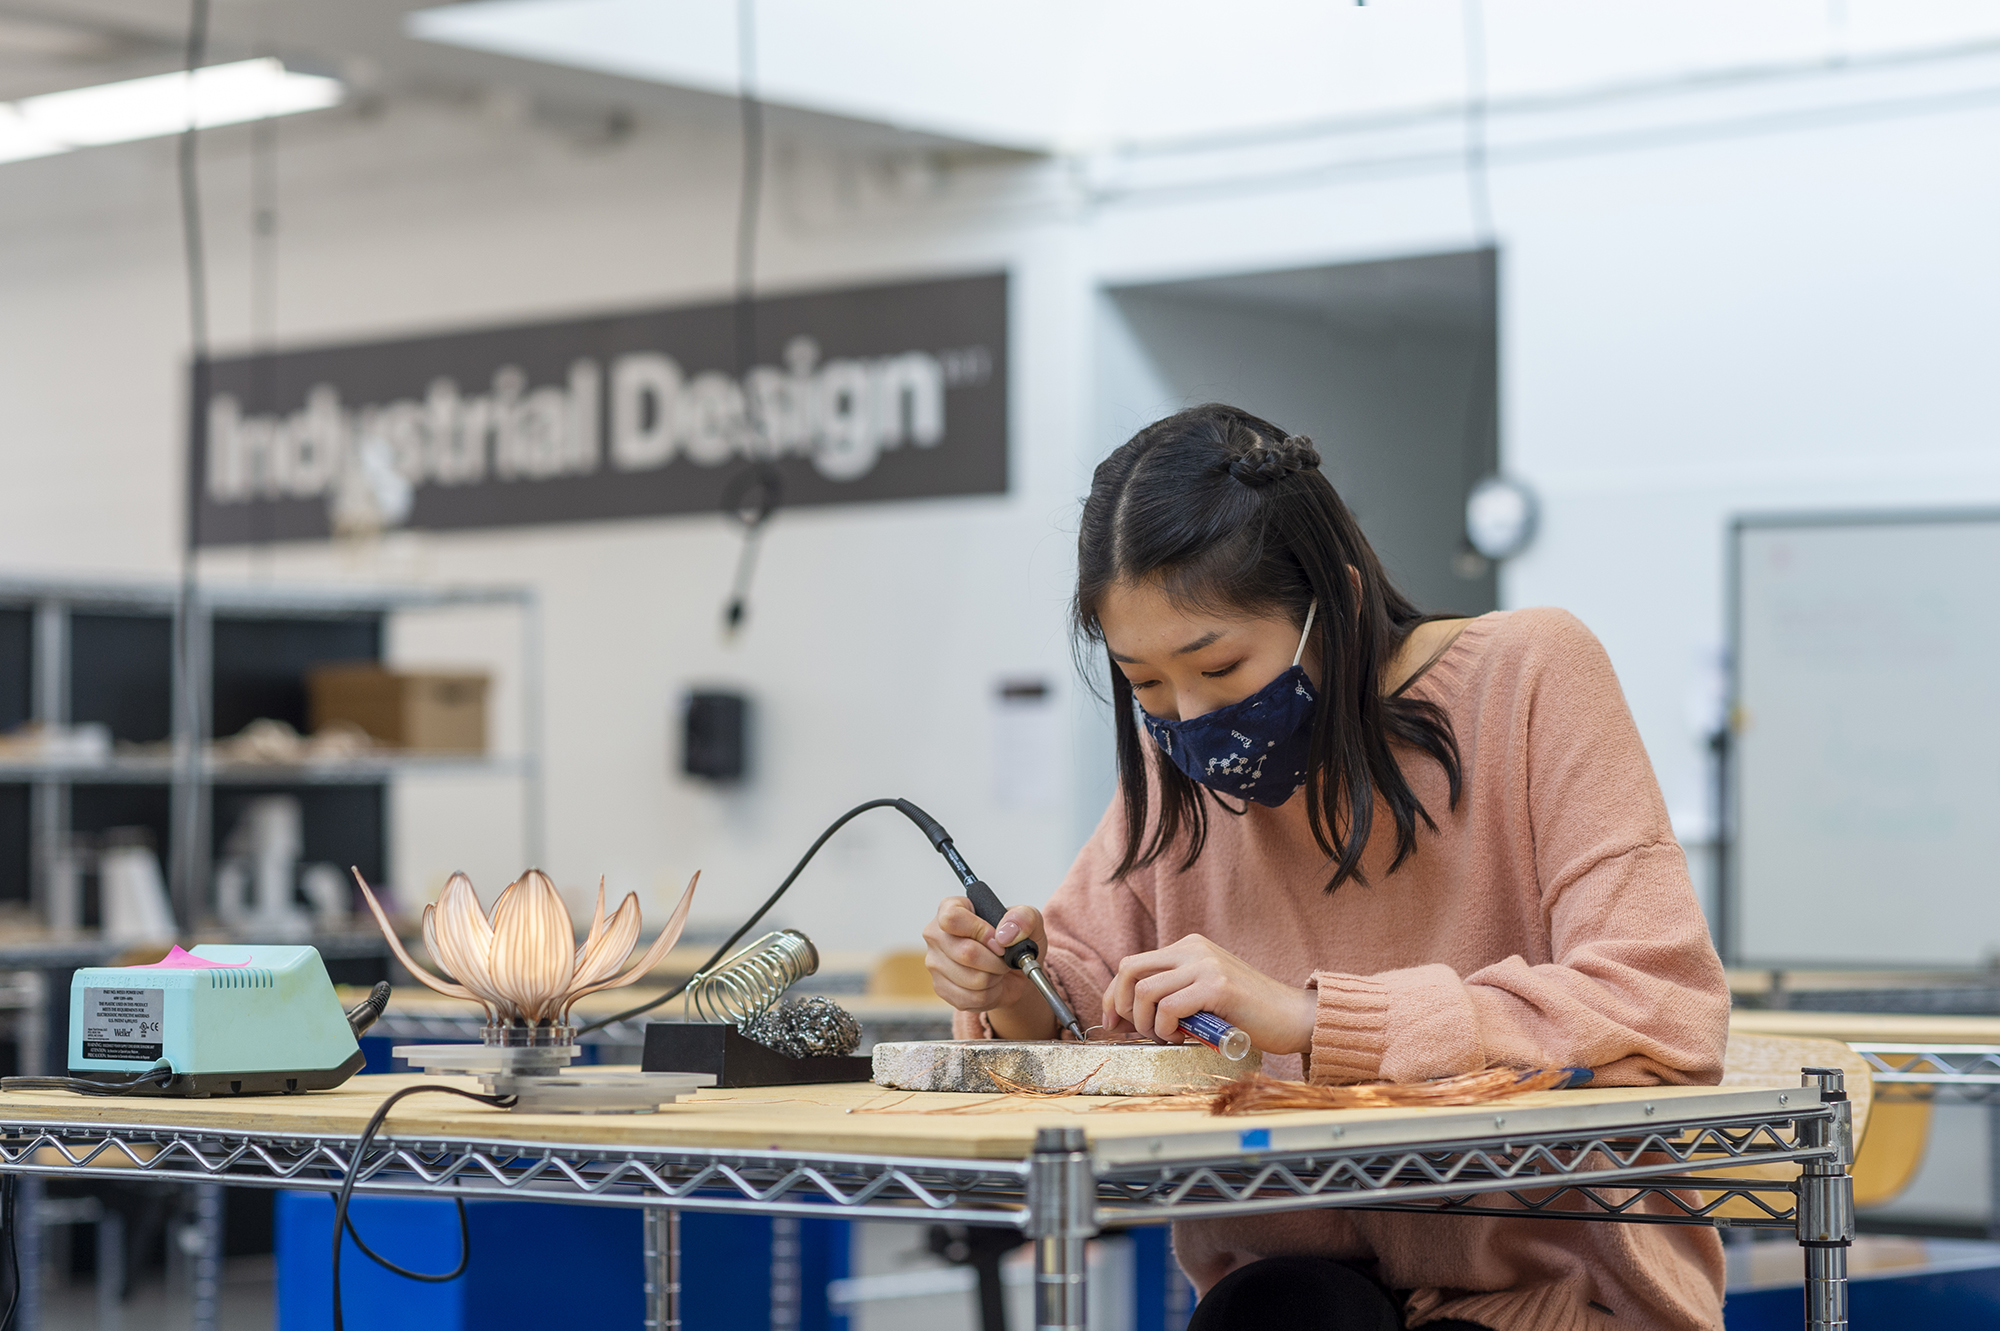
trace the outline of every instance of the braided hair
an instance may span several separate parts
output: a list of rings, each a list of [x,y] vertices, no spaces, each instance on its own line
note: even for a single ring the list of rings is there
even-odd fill
[[[1397,764],[1396,749],[1411,749],[1438,763],[1447,775],[1451,808],[1461,797],[1461,760],[1450,719],[1436,703],[1382,691],[1383,673],[1412,630],[1428,618],[1394,588],[1363,533],[1325,475],[1314,443],[1235,407],[1207,403],[1148,425],[1097,466],[1082,515],[1074,618],[1081,664],[1102,647],[1109,670],[1127,840],[1116,873],[1120,878],[1178,848],[1182,871],[1194,865],[1206,842],[1207,800],[1239,813],[1154,751],[1153,774],[1163,807],[1151,818],[1144,742],[1134,717],[1132,685],[1109,656],[1096,608],[1113,584],[1154,579],[1171,598],[1195,609],[1281,613],[1300,625],[1315,598],[1320,606],[1311,631],[1320,664],[1306,787],[1312,834],[1333,865],[1329,893],[1351,878],[1365,881],[1360,866],[1379,795],[1395,825],[1394,873],[1415,849],[1417,825],[1437,826]]]
[[[1275,443],[1255,442],[1229,462],[1228,469],[1232,479],[1254,488],[1280,482],[1305,469],[1319,469],[1322,460],[1310,439],[1303,436],[1288,435]]]

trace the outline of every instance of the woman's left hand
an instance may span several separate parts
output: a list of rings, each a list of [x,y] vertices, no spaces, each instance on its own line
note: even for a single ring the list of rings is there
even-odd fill
[[[1181,1019],[1207,1009],[1246,1032],[1255,1048],[1279,1055],[1309,1051],[1317,1009],[1316,993],[1269,977],[1201,935],[1189,935],[1169,947],[1125,957],[1103,999],[1103,1024],[1110,1029],[1130,1028],[1174,1044],[1186,1038],[1178,1029]]]

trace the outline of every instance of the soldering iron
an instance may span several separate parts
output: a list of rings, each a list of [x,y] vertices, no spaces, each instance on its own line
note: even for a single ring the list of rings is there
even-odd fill
[[[761,906],[735,931],[695,973],[704,974],[721,961],[789,889],[817,853],[838,830],[860,814],[876,808],[894,808],[915,823],[954,871],[980,919],[997,928],[1006,910],[995,893],[970,868],[943,825],[913,802],[898,797],[870,800],[847,811],[825,829]],[[1047,975],[1039,960],[1039,949],[1032,940],[1023,939],[1003,952],[1003,961],[1024,973],[1049,1005],[1059,1025],[1080,1040],[1087,1038],[1084,1028]],[[1210,1012],[1197,1012],[1180,1023],[1181,1032],[1235,1060],[1245,1057],[1252,1046],[1247,1034]],[[679,996],[688,982],[684,982],[651,1001],[580,1027],[579,1035],[632,1018],[659,1007]]]
[[[1048,977],[1040,962],[1038,944],[1024,937],[1002,953],[1002,960],[1011,967],[1022,971],[1051,1008],[1060,1027],[1069,1030],[1080,1042],[1088,1039],[1080,1022]],[[988,924],[997,927],[1007,910],[992,889],[971,871],[944,830],[926,817],[919,826],[930,820],[926,832],[958,876],[977,915]]]
[[[1245,1057],[1252,1047],[1248,1034],[1211,1012],[1200,1011],[1179,1022],[1179,1031],[1237,1061]],[[1053,1009],[1059,1024],[1074,1033],[1080,1041],[1087,1039],[1070,1010],[1053,988],[1039,962],[1037,946],[1032,940],[1025,939],[1006,950],[1001,959],[1025,973]],[[973,877],[947,841],[941,849],[961,877],[976,914],[987,923],[997,927],[1006,909],[987,885]]]

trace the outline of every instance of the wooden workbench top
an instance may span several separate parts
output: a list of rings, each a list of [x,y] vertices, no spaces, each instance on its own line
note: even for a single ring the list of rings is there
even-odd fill
[[[634,1149],[727,1149],[1019,1160],[1029,1154],[1038,1127],[1082,1125],[1100,1163],[1206,1158],[1255,1150],[1285,1151],[1490,1138],[1548,1130],[1652,1128],[1673,1117],[1779,1112],[1777,1088],[1653,1087],[1589,1089],[1531,1094],[1479,1107],[1276,1112],[1226,1118],[1178,1105],[1157,1105],[1139,1098],[1067,1097],[1060,1099],[902,1092],[859,1083],[708,1091],[646,1115],[517,1114],[442,1095],[412,1097],[393,1108],[385,1137],[490,1141]],[[156,1097],[103,1098],[58,1091],[0,1092],[0,1125],[51,1122],[255,1133],[273,1137],[356,1136],[387,1093],[434,1077],[358,1076],[339,1089],[292,1096],[191,1099]],[[1802,1093],[1793,1085],[1785,1102],[1797,1108]]]
[[[1739,1009],[1731,1013],[1730,1024],[1732,1032],[1833,1039],[1849,1042],[1971,1044],[2000,1045],[2000,1016],[1958,1016]]]

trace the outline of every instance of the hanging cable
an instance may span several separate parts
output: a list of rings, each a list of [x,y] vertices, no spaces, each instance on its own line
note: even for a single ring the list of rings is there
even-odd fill
[[[194,91],[196,74],[205,60],[209,31],[209,0],[191,0],[185,55],[187,98],[187,123],[178,141],[177,164],[192,354],[198,366],[208,355],[208,318],[205,263],[198,175],[198,125]]]
[[[1462,0],[1462,23],[1465,60],[1465,91],[1463,133],[1463,171],[1468,209],[1477,247],[1479,332],[1470,373],[1461,439],[1461,471],[1466,495],[1495,469],[1493,439],[1497,401],[1497,279],[1498,251],[1491,206],[1487,142],[1487,63],[1483,0]],[[1463,529],[1453,563],[1455,571],[1469,582],[1483,578],[1491,571],[1491,562],[1474,547]]]
[[[756,363],[757,339],[755,296],[756,257],[764,167],[764,109],[756,91],[756,17],[754,0],[737,0],[741,174],[735,250],[734,361],[737,383],[744,385],[743,427],[746,463],[724,483],[722,510],[742,527],[743,539],[723,619],[724,634],[732,639],[745,625],[761,533],[781,502],[781,477],[771,452],[764,423],[758,421],[745,378]]]
[[[1482,246],[1491,247],[1495,239],[1490,202],[1487,151],[1487,63],[1483,0],[1462,0],[1462,38],[1466,65],[1463,134],[1464,176],[1475,234]]]
[[[278,118],[266,115],[252,124],[249,311],[252,346],[249,393],[253,412],[273,412],[276,327],[278,240],[278,191],[277,178]],[[252,574],[268,575],[275,510],[268,504],[250,506]]]
[[[205,255],[199,182],[198,137],[195,79],[206,58],[209,30],[209,0],[191,0],[185,55],[187,121],[177,146],[177,172],[189,324],[191,379],[189,437],[183,537],[175,621],[175,721],[174,790],[179,794],[173,819],[172,895],[184,916],[179,922],[184,931],[196,926],[201,815],[202,701],[197,672],[197,578],[195,556],[200,510],[200,492],[194,447],[194,421],[206,407],[209,382],[209,334]]]

